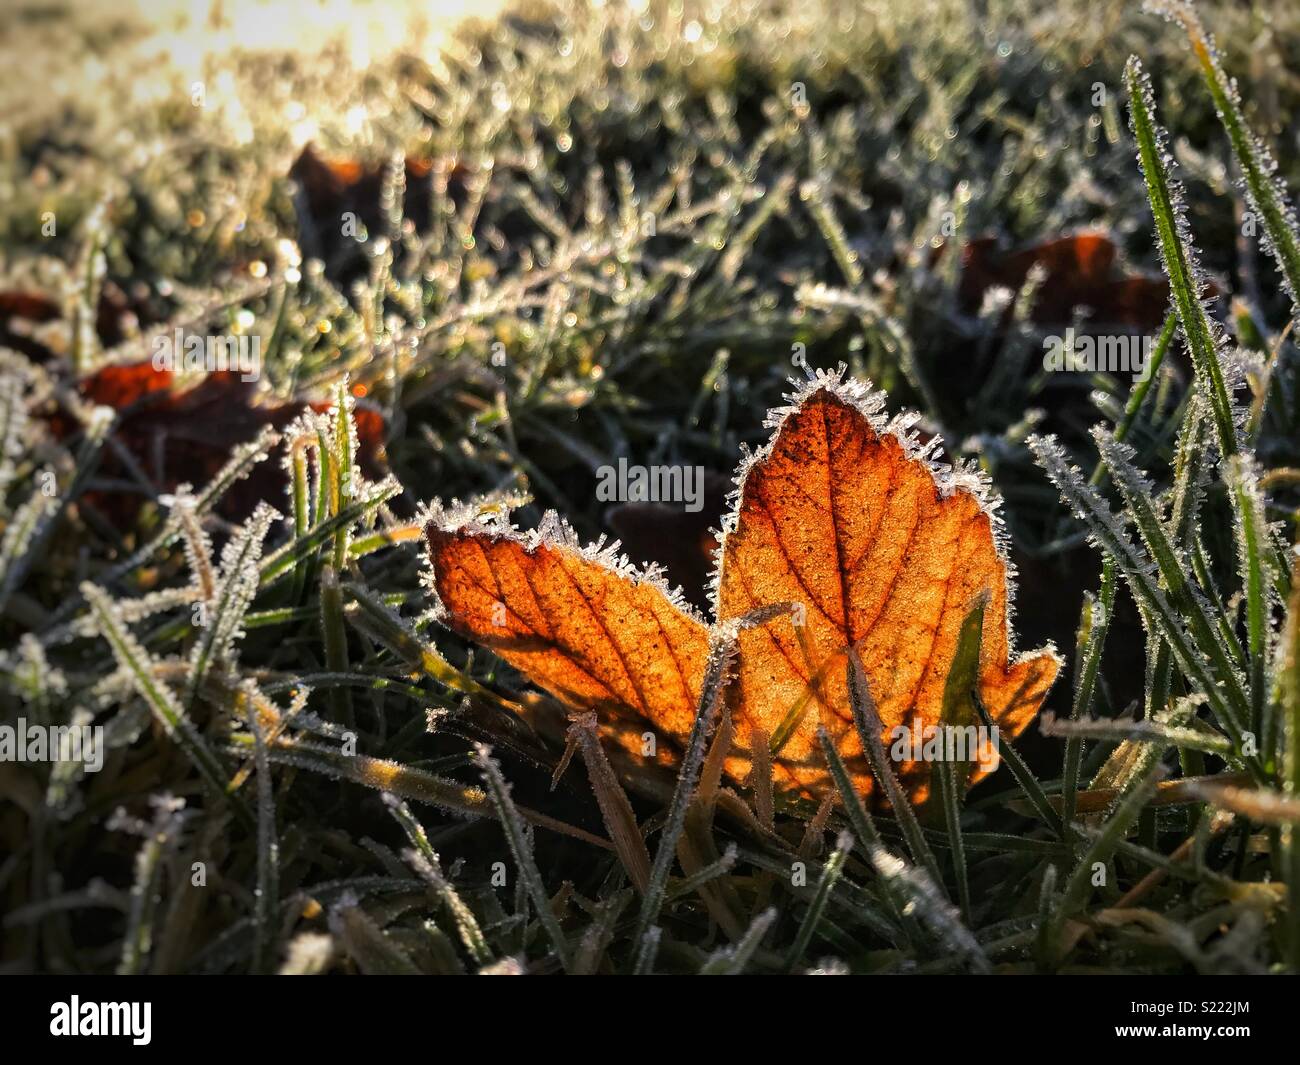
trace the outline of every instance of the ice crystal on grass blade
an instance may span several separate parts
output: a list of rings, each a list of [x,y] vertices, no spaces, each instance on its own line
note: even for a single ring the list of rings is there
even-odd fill
[[[1239,739],[1246,712],[1246,701],[1240,677],[1230,662],[1202,600],[1183,575],[1141,480],[1114,445],[1102,452],[1111,472],[1126,490],[1126,503],[1141,510],[1133,515],[1156,558],[1132,542],[1122,522],[1116,518],[1102,498],[1088,485],[1054,439],[1032,438],[1029,444],[1068,504],[1083,521],[1095,542],[1124,574],[1145,618],[1157,627],[1190,677],[1194,678],[1211,703],[1221,724]],[[1171,588],[1161,581],[1173,581]]]
[[[1246,124],[1236,78],[1227,77],[1214,38],[1206,32],[1192,3],[1182,0],[1146,0],[1145,9],[1181,26],[1187,35],[1191,49],[1202,69],[1205,81],[1240,167],[1240,183],[1253,210],[1263,221],[1262,241],[1267,252],[1275,261],[1291,303],[1293,315],[1300,314],[1300,228],[1285,185],[1277,173],[1277,164],[1261,138]]]
[[[29,565],[28,557],[42,530],[46,527],[60,506],[59,498],[36,487],[9,518],[9,522],[0,541],[0,610],[24,577]],[[46,470],[38,474],[37,482],[49,479],[52,483],[53,471]]]
[[[962,921],[959,911],[944,895],[930,875],[920,868],[909,864],[879,845],[870,851],[871,862],[877,874],[885,880],[887,889],[895,893],[906,916],[914,913],[938,940],[945,950],[955,955],[974,972],[990,972],[991,964],[982,947]]]
[[[404,856],[418,875],[427,881],[441,897],[455,924],[462,941],[474,961],[480,965],[491,964],[492,954],[478,922],[444,873],[439,857],[430,843],[423,827],[414,816],[405,802],[390,793],[384,793],[383,800],[414,845],[414,849],[405,852]]]
[[[195,581],[198,595],[205,605],[215,599],[217,592],[217,578],[214,571],[211,540],[201,526],[197,517],[194,497],[187,494],[178,494],[173,505],[173,514],[179,525],[185,549],[186,559]]]
[[[158,884],[162,875],[164,861],[169,851],[176,846],[186,813],[184,800],[166,796],[151,797],[155,819],[149,824],[130,819],[121,813],[108,825],[142,836],[144,840],[137,854],[126,928],[122,943],[122,951],[117,971],[121,975],[136,975],[145,972],[152,951],[155,935],[154,924],[159,897]]]
[[[158,679],[157,665],[130,632],[118,609],[103,590],[88,582],[82,585],[82,594],[90,605],[103,638],[108,642],[118,665],[128,673],[136,690],[149,706],[165,732],[174,739],[191,760],[216,797],[228,801],[236,815],[246,824],[251,825],[252,818],[239,798],[226,796],[227,775],[217,756],[194,727],[168,687]]]
[[[530,834],[510,795],[510,789],[488,747],[481,744],[476,748],[476,757],[483,774],[484,782],[496,808],[517,867],[519,877],[526,890],[541,924],[546,931],[561,966],[567,970],[571,963],[570,947],[553,910],[535,859]]]
[[[27,412],[27,396],[23,378],[16,361],[13,365],[0,353],[0,500],[4,497],[16,475],[18,461],[25,453],[25,435],[28,421]]]
[[[1208,288],[1208,279],[1201,268],[1186,218],[1185,197],[1181,184],[1168,176],[1175,163],[1166,145],[1167,135],[1156,119],[1154,96],[1149,79],[1137,57],[1131,57],[1125,69],[1125,82],[1129,92],[1131,125],[1139,150],[1139,159],[1145,178],[1155,220],[1161,255],[1200,387],[1209,401],[1214,415],[1220,452],[1225,459],[1238,451],[1241,444],[1238,416],[1222,370],[1227,336],[1220,325],[1211,319],[1201,298]]]
[[[114,607],[121,621],[127,624],[133,624],[193,604],[202,597],[199,589],[192,587],[162,589],[137,598],[119,598],[114,600]],[[60,626],[50,631],[46,637],[46,643],[50,645],[65,643],[74,638],[82,638],[95,635],[99,630],[93,612],[81,615],[65,626]]]
[[[761,945],[763,939],[776,920],[777,914],[775,908],[768,908],[756,916],[744,934],[734,946],[721,948],[712,953],[700,970],[700,975],[736,975],[743,974]]]
[[[347,893],[329,911],[328,920],[330,931],[335,941],[355,964],[360,973],[371,975],[416,975],[419,971],[408,954],[375,920],[362,906],[357,896]]]
[[[264,502],[248,521],[227,543],[222,550],[219,573],[209,599],[201,600],[199,634],[190,658],[191,669],[186,702],[192,708],[199,697],[207,673],[214,663],[222,663],[241,634],[244,616],[258,590],[260,574],[258,566],[270,523],[280,515]]]

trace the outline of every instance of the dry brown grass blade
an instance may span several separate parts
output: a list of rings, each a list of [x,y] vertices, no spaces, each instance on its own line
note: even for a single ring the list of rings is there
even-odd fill
[[[1158,785],[1148,806],[1155,807],[1202,801],[1206,798],[1201,789],[1207,786],[1223,785],[1237,787],[1250,784],[1252,779],[1248,773],[1242,772],[1190,778],[1162,782]],[[1105,811],[1119,794],[1116,789],[1104,788],[1077,792],[1076,814],[1099,813]],[[1025,800],[1019,799],[1007,803],[1009,807],[1019,813],[1031,815],[1033,810]],[[1062,806],[1060,796],[1049,796],[1048,800],[1053,809],[1060,813]]]
[[[600,744],[597,722],[593,713],[574,718],[569,730],[582,753],[590,782],[613,846],[638,893],[643,895],[649,883],[650,857],[631,805]]]

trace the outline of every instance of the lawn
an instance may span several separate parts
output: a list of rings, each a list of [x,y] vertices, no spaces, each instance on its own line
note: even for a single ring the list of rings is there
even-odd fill
[[[1300,233],[1289,204],[1300,183],[1300,7],[1258,0],[1149,12],[1126,0],[528,2],[443,9],[350,1],[78,6],[19,0],[6,28],[0,111],[0,963],[6,973],[930,973],[1259,973],[1300,971],[1300,590],[1292,590],[1300,488]],[[806,448],[774,484],[792,514],[825,479],[837,542],[898,486],[862,471],[879,449],[935,496],[925,528],[967,505],[988,546],[935,546],[918,572],[966,572],[972,595],[942,606],[947,665],[927,682],[933,720],[1002,730],[996,771],[892,752],[881,731],[904,718],[884,684],[919,647],[923,594],[880,598],[902,635],[879,656],[770,610],[747,630],[726,623],[727,561],[714,589],[715,549],[758,550],[736,471],[757,485],[784,452],[762,457],[792,393],[787,443],[815,407],[864,451]],[[569,691],[619,657],[629,681],[658,644],[623,627],[657,611],[699,644],[673,724],[657,710],[673,677],[606,699]],[[1056,648],[1056,682],[1019,717],[989,701],[1008,623],[1017,649]],[[758,722],[771,693],[752,647],[802,652],[799,705]],[[518,624],[533,609],[529,638],[591,616],[591,643],[538,655]],[[487,573],[501,616],[479,624],[455,580]],[[569,601],[537,588],[547,558],[592,583]],[[891,568],[852,576],[841,558],[842,596],[874,594]],[[802,564],[768,547],[751,572],[760,581]],[[457,535],[484,559],[460,561]]]

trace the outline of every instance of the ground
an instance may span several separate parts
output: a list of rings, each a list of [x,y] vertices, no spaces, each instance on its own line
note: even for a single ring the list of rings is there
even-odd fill
[[[102,724],[109,744],[103,768],[0,762],[4,966],[11,971],[436,971],[516,966],[537,971],[915,970],[1269,971],[1300,959],[1290,814],[1260,804],[1294,801],[1286,754],[1299,742],[1294,600],[1287,610],[1299,435],[1291,303],[1268,252],[1269,219],[1239,186],[1241,168],[1183,30],[1126,2],[791,2],[472,5],[474,19],[412,3],[58,5],[19,2],[8,19],[0,83],[0,358],[5,380],[0,518],[0,701],[5,723]],[[742,450],[766,442],[765,416],[807,371],[845,366],[942,442],[942,458],[975,464],[997,491],[1016,580],[1017,645],[1056,644],[1066,662],[1043,713],[1147,720],[1142,739],[1106,726],[1082,743],[1032,727],[1014,744],[1021,757],[948,808],[876,809],[870,841],[848,803],[780,802],[770,832],[753,824],[753,787],[702,783],[661,899],[634,889],[579,757],[552,788],[565,740],[521,731],[512,708],[536,699],[525,677],[432,619],[417,517],[432,500],[508,499],[524,529],[556,509],[584,541],[616,535],[706,605],[709,535]],[[1212,379],[1166,274],[1122,74],[1131,54],[1142,59],[1224,343],[1212,349],[1242,424],[1243,469],[1217,459]],[[1202,6],[1282,184],[1299,188],[1300,11],[1260,2]],[[183,396],[135,409],[164,335],[258,339],[254,380],[177,374]],[[619,460],[706,470],[701,513],[613,511],[596,485]],[[1043,354],[1070,331],[1157,348],[1171,305],[1180,323],[1149,389],[1133,372],[1045,367]],[[1120,427],[1150,485],[1107,463],[1085,496],[1032,438],[1051,436],[1086,477],[1099,462],[1092,425]],[[656,780],[617,770],[652,858],[675,809],[673,767]],[[1195,586],[1182,597],[1141,515],[1146,497]],[[274,429],[273,456],[226,493],[204,492],[230,456],[250,469]],[[1114,508],[1129,530],[1113,540],[1091,500]],[[1236,721],[1231,674],[1254,718]],[[1224,782],[1264,793],[1223,798]],[[1258,725],[1256,760],[1240,736]]]

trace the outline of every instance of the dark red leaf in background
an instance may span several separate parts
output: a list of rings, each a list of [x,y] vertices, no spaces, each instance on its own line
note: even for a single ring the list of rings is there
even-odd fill
[[[993,237],[973,239],[964,248],[960,295],[963,307],[971,313],[978,308],[986,292],[995,285],[1017,290],[1024,284],[1032,267],[1040,264],[1047,273],[1031,312],[1031,320],[1042,325],[1069,325],[1077,308],[1092,308],[1091,325],[1120,325],[1147,332],[1159,329],[1169,308],[1168,282],[1160,275],[1125,274],[1117,269],[1118,251],[1112,239],[1100,233],[1086,232],[1051,240],[1015,251],[1003,249]]]
[[[351,213],[372,233],[381,233],[386,228],[380,199],[387,169],[382,165],[366,165],[354,160],[327,158],[307,143],[288,173],[300,191],[297,206],[300,244],[305,255],[323,260],[327,275],[338,284],[364,274],[364,262],[355,238],[343,232],[344,215]],[[440,163],[408,157],[404,160],[405,182],[403,214],[420,234],[429,230],[436,181],[446,178],[448,194],[457,206],[464,202],[464,169],[456,164],[439,171]]]
[[[75,388],[83,400],[115,409],[119,417],[112,436],[130,458],[129,462],[113,447],[105,447],[97,474],[100,479],[139,482],[130,465],[133,461],[158,493],[172,492],[183,482],[202,489],[227,461],[233,448],[254,439],[264,426],[283,429],[309,406],[302,403],[267,405],[258,403],[256,384],[228,371],[209,373],[190,387],[178,387],[172,373],[145,362],[105,367],[80,381]],[[219,512],[231,521],[242,520],[264,499],[283,509],[285,476],[281,463],[273,459],[257,464],[248,477],[235,483],[220,503]],[[373,408],[358,403],[356,413],[360,466],[366,475],[376,479],[385,473],[384,447],[386,428],[382,415]],[[127,490],[91,490],[84,495],[83,500],[108,517],[119,530],[129,528],[147,497],[141,484],[139,495]],[[54,411],[48,418],[56,436],[68,437],[78,423],[65,411]],[[317,412],[329,409],[326,401],[309,404]]]

